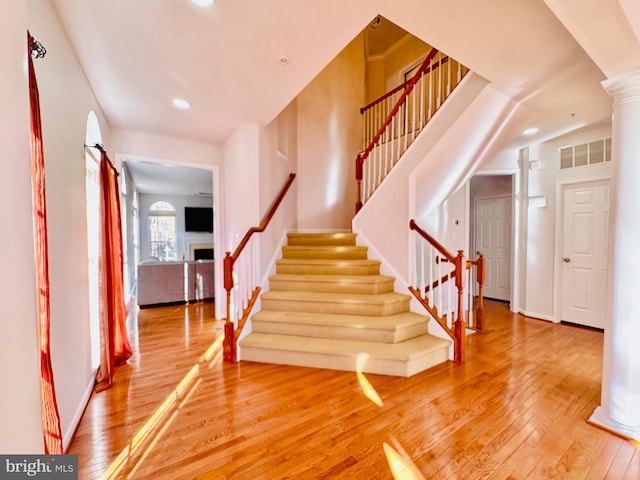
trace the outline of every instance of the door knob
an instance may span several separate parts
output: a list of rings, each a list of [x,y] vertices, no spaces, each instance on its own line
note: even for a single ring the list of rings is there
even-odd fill
[[[568,257],[564,257],[563,260],[563,262],[568,263],[572,260]]]

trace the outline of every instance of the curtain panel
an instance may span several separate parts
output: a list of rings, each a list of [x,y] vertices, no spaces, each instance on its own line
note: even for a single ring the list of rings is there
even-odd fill
[[[124,364],[131,356],[132,352],[129,341],[126,326],[126,319],[127,315],[124,296],[123,253],[121,227],[120,206],[117,173],[104,150],[100,148],[101,152],[100,173],[102,238],[101,239],[100,272],[100,327],[101,347],[100,364],[97,375],[95,391],[99,392],[112,386],[115,367]]]
[[[31,137],[31,157],[34,233],[35,261],[37,293],[37,316],[39,331],[40,366],[41,374],[41,396],[43,429],[45,454],[63,454],[62,436],[59,413],[56,397],[53,372],[51,363],[50,340],[50,289],[48,267],[48,247],[45,188],[44,161],[39,95],[31,51],[34,40],[31,35],[27,33],[28,46],[27,53],[28,59]]]

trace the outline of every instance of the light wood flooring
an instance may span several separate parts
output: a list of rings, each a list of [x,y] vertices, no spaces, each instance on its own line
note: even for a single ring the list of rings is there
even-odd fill
[[[465,364],[447,363],[407,379],[368,374],[361,382],[355,373],[241,362],[230,367],[221,363],[220,345],[222,324],[213,320],[213,304],[145,309],[131,319],[134,354],[128,365],[118,368],[115,387],[92,397],[68,453],[79,454],[80,479],[115,478],[150,479],[393,479],[383,446],[391,447],[400,459],[411,460],[424,479],[640,479],[640,447],[584,422],[600,402],[602,332],[549,323],[511,314],[503,303],[489,302],[488,333],[471,335]],[[381,407],[369,399],[363,392],[379,396]],[[395,478],[422,478],[417,475]]]

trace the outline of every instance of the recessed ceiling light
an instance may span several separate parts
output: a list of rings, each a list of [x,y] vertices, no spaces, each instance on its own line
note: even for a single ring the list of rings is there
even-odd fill
[[[198,6],[205,7],[207,7],[213,5],[214,1],[215,0],[191,0],[192,3]]]
[[[524,135],[532,135],[538,132],[539,130],[539,129],[535,127],[530,127],[532,128],[528,128],[525,130],[523,132]]]
[[[183,99],[177,98],[176,98],[172,100],[173,105],[178,108],[181,109],[188,109],[191,105],[188,101]]]

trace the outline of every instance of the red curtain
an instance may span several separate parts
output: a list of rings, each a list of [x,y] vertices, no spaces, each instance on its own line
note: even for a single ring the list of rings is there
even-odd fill
[[[95,390],[99,392],[108,388],[112,385],[115,367],[125,363],[130,357],[132,353],[126,328],[126,310],[124,299],[123,253],[122,242],[119,194],[118,190],[117,173],[107,156],[106,152],[101,149],[100,175],[101,203],[101,229],[102,233],[100,263],[100,315],[101,359],[96,380]]]
[[[31,123],[31,148],[32,188],[34,215],[34,227],[35,259],[37,294],[37,311],[39,332],[42,416],[45,454],[63,454],[60,420],[55,391],[50,350],[50,290],[48,268],[48,248],[45,191],[44,160],[38,88],[31,53],[33,37],[27,33],[28,45],[29,88]]]

